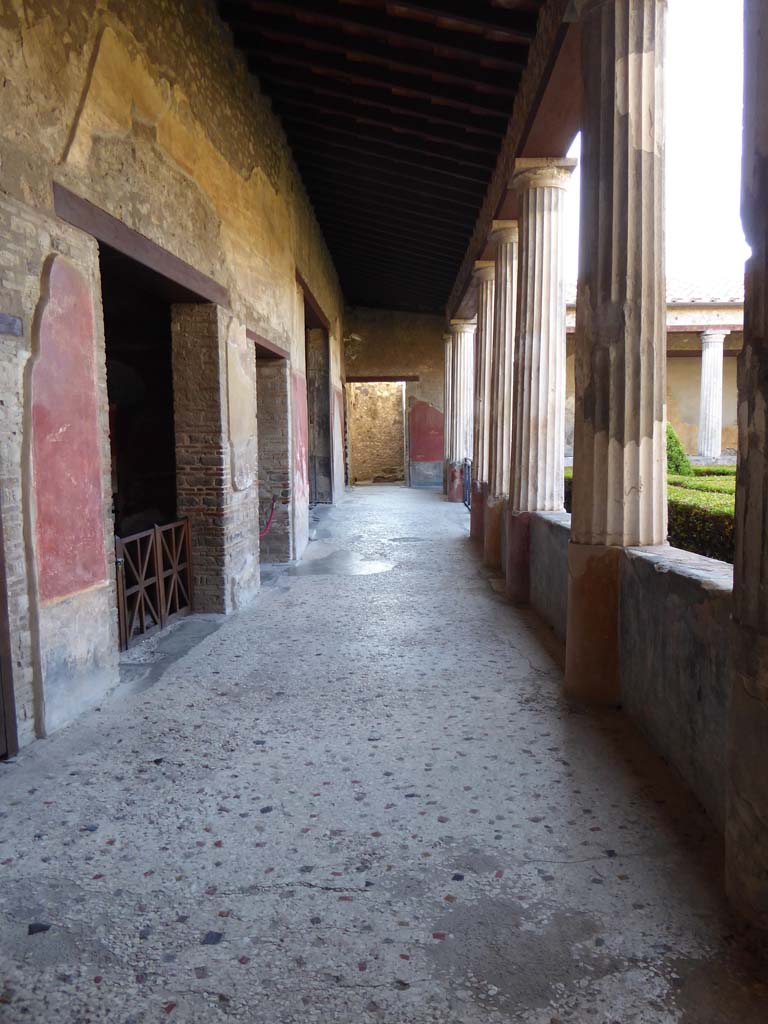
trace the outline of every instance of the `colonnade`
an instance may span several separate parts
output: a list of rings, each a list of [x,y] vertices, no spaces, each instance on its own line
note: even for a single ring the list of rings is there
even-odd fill
[[[665,0],[575,0],[581,26],[583,83],[579,278],[576,321],[573,498],[568,558],[569,578],[565,692],[573,699],[612,706],[620,702],[619,639],[620,568],[623,549],[667,544],[666,435],[666,315],[663,213],[664,143],[663,71]],[[446,449],[448,497],[461,500],[454,477],[460,460],[474,456],[472,534],[483,541],[484,561],[505,571],[508,596],[515,602],[527,602],[530,582],[529,520],[535,512],[562,510],[565,367],[563,196],[574,162],[564,159],[526,157],[515,162],[509,185],[517,194],[518,221],[494,222],[488,241],[494,257],[477,265],[478,319],[450,322],[446,399],[450,422]],[[737,479],[734,599],[734,670],[726,847],[728,887],[735,904],[768,928],[768,785],[764,751],[768,748],[768,419],[768,175],[768,7],[760,0],[746,0],[746,70],[743,224],[754,254],[747,265],[744,346],[739,365],[739,467]],[[709,458],[720,456],[723,331],[704,334],[699,450]],[[474,407],[473,425],[465,420]]]

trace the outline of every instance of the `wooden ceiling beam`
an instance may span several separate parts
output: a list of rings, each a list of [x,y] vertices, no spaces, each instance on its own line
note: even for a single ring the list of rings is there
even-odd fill
[[[465,69],[449,65],[444,59],[421,54],[412,61],[406,60],[402,51],[372,42],[363,47],[359,42],[348,41],[331,31],[321,36],[317,32],[310,38],[297,32],[290,24],[278,28],[273,22],[243,22],[235,21],[232,26],[237,36],[239,48],[248,55],[250,40],[256,40],[256,49],[263,45],[263,39],[280,42],[293,50],[304,49],[314,52],[338,53],[351,62],[381,66],[391,71],[420,76],[465,88],[470,92],[494,94],[513,101],[516,92],[499,83],[498,72],[477,66]]]
[[[468,137],[469,133],[463,138],[440,131],[436,128],[428,131],[415,126],[406,119],[392,115],[388,118],[377,118],[368,116],[359,111],[353,102],[314,101],[311,97],[289,97],[282,92],[272,98],[274,107],[278,113],[287,108],[295,110],[309,110],[323,115],[324,121],[360,124],[377,129],[389,131],[399,136],[404,135],[411,139],[418,139],[428,143],[456,148],[465,153],[484,154],[488,157],[497,155],[501,139],[482,142]]]
[[[300,161],[302,167],[327,166],[356,167],[363,171],[367,168],[378,170],[385,166],[394,174],[399,175],[405,183],[421,182],[430,187],[444,182],[447,184],[459,182],[462,189],[476,191],[481,196],[486,183],[482,178],[456,173],[446,172],[436,168],[430,168],[427,162],[405,161],[368,154],[364,152],[343,150],[337,151],[330,147],[318,147],[302,135],[294,135],[291,141],[291,148],[301,154]]]
[[[322,226],[325,220],[328,228],[324,232],[327,242],[330,238],[357,237],[361,232],[364,239],[388,240],[394,244],[393,254],[397,254],[397,246],[402,247],[404,253],[412,243],[425,244],[438,260],[453,268],[461,258],[443,254],[459,252],[461,245],[466,243],[469,236],[463,233],[457,237],[440,234],[431,225],[422,227],[416,223],[409,229],[400,222],[387,222],[378,209],[361,209],[357,211],[356,225],[346,230],[338,226],[334,222],[338,209],[322,205],[318,218]]]
[[[313,0],[310,6],[283,0],[247,0],[247,8],[257,15],[288,19],[310,30],[321,29],[383,43],[387,46],[431,53],[440,59],[506,72],[521,72],[526,65],[528,56],[528,40],[521,45],[503,41],[499,42],[474,35],[443,30],[437,25],[430,25],[411,19],[404,28],[402,20],[368,7],[354,9],[342,6],[334,0]]]
[[[429,150],[422,150],[417,146],[391,144],[388,139],[365,132],[356,133],[351,127],[345,128],[325,123],[322,130],[331,138],[343,137],[350,139],[356,139],[361,148],[372,142],[378,145],[389,145],[399,152],[414,154],[423,158]],[[298,114],[285,113],[281,118],[287,128],[289,144],[296,136],[297,142],[303,137],[308,138],[310,132],[317,128],[317,119]],[[450,185],[446,182],[437,182],[438,187],[450,188],[463,194],[474,190],[470,182],[465,185]],[[466,165],[474,167],[478,165],[460,160],[450,161],[458,170]],[[493,172],[496,160],[482,168],[488,179]],[[475,188],[480,187],[479,182]]]
[[[470,225],[475,223],[480,203],[457,203],[453,197],[436,196],[434,190],[422,191],[411,186],[403,191],[402,187],[390,182],[376,181],[361,181],[357,178],[341,177],[337,171],[324,173],[318,169],[318,177],[312,177],[312,184],[322,186],[329,195],[333,195],[342,200],[348,196],[352,198],[359,196],[364,197],[374,195],[391,204],[402,203],[408,207],[412,202],[419,206],[417,212],[423,213],[425,205],[429,211],[443,211],[445,216],[458,216],[457,211],[460,207],[464,212],[464,216],[471,212]]]
[[[253,55],[253,71],[261,78],[263,66],[295,68],[324,80],[341,81],[354,86],[360,86],[388,91],[394,95],[423,100],[433,104],[439,109],[458,110],[484,117],[496,117],[508,119],[512,108],[512,93],[507,99],[485,94],[468,94],[465,87],[459,88],[451,87],[432,81],[429,86],[425,85],[423,76],[413,75],[406,76],[406,83],[384,73],[376,74],[374,69],[362,75],[359,71],[360,65],[344,61],[339,55],[326,55],[316,52],[309,58],[302,51],[294,52],[273,46],[260,48],[251,47],[249,52]]]
[[[458,114],[452,117],[446,117],[439,107],[424,101],[395,96],[390,92],[381,92],[360,86],[352,90],[325,84],[323,78],[309,74],[281,74],[266,70],[261,73],[260,80],[267,83],[267,91],[282,97],[293,95],[313,97],[319,95],[343,100],[347,104],[350,100],[365,110],[384,111],[398,116],[453,128],[465,133],[487,136],[497,141],[502,137],[506,124],[506,119],[495,115],[496,126],[489,126],[487,121],[477,124]],[[270,83],[279,85],[278,89],[269,89]]]
[[[448,186],[443,183],[423,183],[416,179],[390,172],[385,166],[372,171],[367,169],[364,177],[352,167],[345,167],[341,165],[335,168],[319,166],[311,168],[311,174],[303,175],[308,179],[314,175],[320,175],[333,182],[338,181],[342,187],[350,183],[352,187],[369,184],[377,188],[384,185],[395,202],[400,197],[412,194],[435,204],[436,209],[440,209],[442,200],[456,197],[466,200],[466,205],[477,213],[482,202],[483,194],[482,190]]]
[[[500,41],[517,42],[529,44],[535,35],[536,27],[536,11],[514,11],[496,6],[484,8],[482,4],[476,3],[470,8],[465,0],[437,0],[433,2],[414,2],[410,0],[340,0],[345,5],[356,7],[373,7],[386,10],[390,15],[437,23],[442,27],[475,34]]]
[[[388,249],[396,257],[400,252],[405,256],[416,253],[422,256],[429,256],[447,268],[455,268],[459,265],[464,252],[460,244],[449,244],[433,238],[429,232],[406,234],[402,232],[389,231],[377,220],[370,219],[357,225],[346,224],[333,220],[321,227],[328,243],[332,248],[332,240],[357,246],[367,252],[373,250],[378,246]]]
[[[417,227],[408,232],[394,228],[390,229],[381,221],[371,218],[358,225],[344,225],[333,220],[324,225],[320,218],[321,228],[329,244],[332,238],[339,240],[346,238],[354,240],[362,235],[373,249],[379,240],[402,248],[403,252],[409,252],[413,246],[420,252],[428,253],[449,265],[457,265],[464,254],[468,240],[467,236],[460,236],[457,240],[437,238],[429,231],[420,232]]]
[[[419,222],[439,228],[448,223],[463,231],[471,233],[477,218],[466,214],[457,215],[455,210],[447,211],[441,204],[410,205],[407,195],[399,196],[384,195],[376,189],[360,189],[354,192],[346,188],[341,192],[333,187],[333,178],[324,179],[319,176],[312,179],[312,189],[311,194],[313,205],[316,200],[335,205],[346,204],[355,209],[379,208],[388,212],[388,217],[395,221],[404,220],[408,223]]]
[[[495,165],[496,158],[480,162],[476,159],[470,159],[463,154],[459,156],[446,153],[437,153],[433,150],[426,151],[421,146],[394,141],[393,137],[371,129],[357,130],[351,125],[344,127],[335,124],[319,123],[317,118],[313,118],[304,113],[292,112],[284,112],[281,119],[286,125],[301,126],[297,131],[319,141],[318,132],[331,142],[336,142],[340,139],[362,152],[366,147],[372,147],[377,156],[383,156],[385,151],[405,155],[410,159],[416,157],[422,160],[437,161],[434,165],[446,169],[460,166],[464,171],[470,171],[474,174],[479,173],[483,181],[488,181]]]

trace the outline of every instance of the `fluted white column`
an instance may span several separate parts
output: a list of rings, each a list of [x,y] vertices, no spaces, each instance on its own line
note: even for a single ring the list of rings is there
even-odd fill
[[[539,160],[529,158],[516,161],[511,185],[519,194],[519,243],[517,323],[515,341],[510,507],[515,512],[562,511],[563,494],[566,336],[565,331],[564,218],[565,190],[576,165],[576,160]]]
[[[512,422],[511,418],[513,387],[513,371],[517,297],[518,226],[515,221],[494,223],[491,241],[496,246],[495,266],[494,320],[491,383],[488,489],[489,498],[503,498],[509,495]]]
[[[494,280],[495,265],[493,261],[476,261],[474,275],[477,285],[477,325],[475,337],[474,412],[470,537],[482,541],[484,530],[484,506],[487,489],[489,462],[491,365],[493,341]]]
[[[501,568],[502,548],[502,535],[505,528],[505,516],[509,485],[512,424],[512,395],[514,343],[516,316],[518,233],[517,221],[494,221],[490,241],[495,247],[494,259],[495,267],[494,313],[491,370],[487,493],[484,500],[483,555],[485,564],[493,568]]]
[[[472,480],[482,484],[488,482],[489,452],[491,367],[493,335],[494,279],[495,267],[493,261],[477,261],[475,265],[474,275],[477,282],[477,324],[475,336],[474,411],[473,454]]]
[[[720,457],[722,448],[722,403],[723,381],[723,354],[725,338],[728,332],[709,330],[701,334],[702,349],[698,446],[698,455],[715,460]]]
[[[451,433],[453,424],[452,407],[452,390],[453,386],[452,375],[453,342],[452,336],[449,332],[443,336],[444,346],[444,418],[443,422],[444,440],[444,457],[443,490],[447,494],[448,478],[448,469],[452,448]]]
[[[569,697],[613,705],[619,698],[618,623],[619,568],[621,547],[666,543],[666,320],[663,213],[664,151],[663,55],[666,0],[576,0],[581,17],[582,73],[583,80],[579,278],[576,325],[576,374],[572,525],[569,549],[569,591],[565,686]]]
[[[530,587],[530,513],[562,510],[564,482],[565,342],[564,221],[565,189],[576,165],[576,160],[523,158],[516,161],[510,186],[518,192],[519,242],[517,285],[517,310],[514,352],[511,456],[506,582],[507,595],[516,603],[528,603]]]
[[[450,322],[450,331],[452,338],[452,365],[450,455],[449,460],[448,499],[454,501],[461,501],[463,496],[463,485],[461,476],[464,460],[472,457],[473,445],[474,383],[474,357],[475,321],[457,319]]]

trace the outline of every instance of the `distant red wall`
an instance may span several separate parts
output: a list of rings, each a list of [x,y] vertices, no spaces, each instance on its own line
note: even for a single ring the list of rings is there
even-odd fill
[[[443,438],[444,420],[443,414],[427,402],[415,399],[410,405],[409,416],[409,442],[410,462],[431,462],[442,461],[444,456],[444,442]]]
[[[39,352],[31,373],[32,428],[32,470],[36,513],[35,531],[39,594],[42,601],[50,601],[84,589],[107,578],[104,539],[102,480],[99,452],[97,395],[95,373],[93,312],[89,285],[80,272],[58,256],[49,269],[49,293],[39,322]]]

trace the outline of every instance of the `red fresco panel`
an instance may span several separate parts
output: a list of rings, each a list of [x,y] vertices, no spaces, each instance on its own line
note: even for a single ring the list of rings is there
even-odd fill
[[[308,453],[308,416],[306,379],[302,374],[293,372],[292,377],[292,404],[293,426],[294,494],[296,502],[300,503],[309,500]]]
[[[32,463],[36,513],[35,532],[39,596],[44,603],[75,593],[106,580],[101,466],[99,453],[98,414],[95,372],[93,310],[89,285],[81,273],[58,256],[50,267],[49,293],[39,324],[39,351],[31,375],[32,419]]]
[[[411,405],[409,415],[410,460],[414,462],[433,462],[442,461],[444,457],[443,422],[443,414],[428,403],[421,400],[414,400]]]

